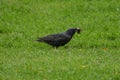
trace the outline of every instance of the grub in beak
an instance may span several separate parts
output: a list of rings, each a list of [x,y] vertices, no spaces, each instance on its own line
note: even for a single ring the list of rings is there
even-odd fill
[[[77,32],[78,34],[82,31],[81,30],[80,28],[77,28]]]

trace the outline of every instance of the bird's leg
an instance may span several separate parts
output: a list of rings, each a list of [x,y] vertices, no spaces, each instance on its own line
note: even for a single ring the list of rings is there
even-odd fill
[[[58,47],[57,46],[53,46],[53,47],[55,50],[56,52]]]
[[[57,50],[58,47],[53,47]]]
[[[54,46],[55,50],[56,52],[57,50],[56,46],[55,48]]]

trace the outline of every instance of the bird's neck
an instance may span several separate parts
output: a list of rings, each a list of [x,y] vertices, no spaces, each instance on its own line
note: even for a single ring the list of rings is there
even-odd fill
[[[76,33],[74,32],[66,32],[66,34],[71,36],[71,37]]]

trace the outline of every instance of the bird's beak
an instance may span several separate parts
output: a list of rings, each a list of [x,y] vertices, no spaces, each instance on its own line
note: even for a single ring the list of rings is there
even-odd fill
[[[79,34],[81,30],[79,29],[81,28],[77,28],[77,33]]]

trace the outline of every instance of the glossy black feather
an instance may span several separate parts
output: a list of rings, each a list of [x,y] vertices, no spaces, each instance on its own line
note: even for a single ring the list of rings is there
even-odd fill
[[[62,33],[49,35],[38,39],[37,41],[46,43],[54,47],[64,46],[66,44],[71,40],[73,35],[74,35],[77,30],[77,28],[73,28],[69,29],[66,31]]]

